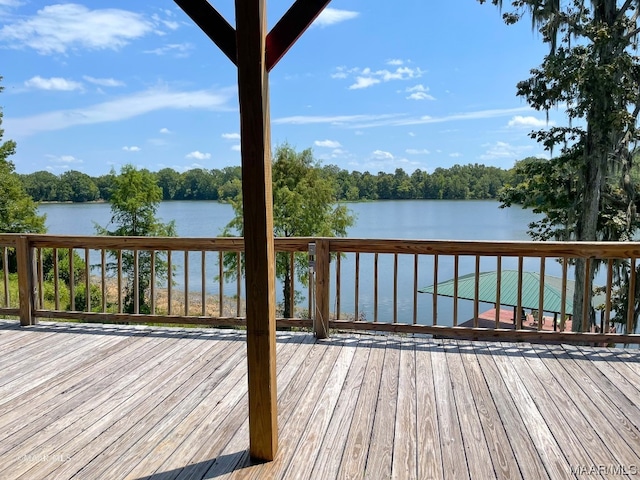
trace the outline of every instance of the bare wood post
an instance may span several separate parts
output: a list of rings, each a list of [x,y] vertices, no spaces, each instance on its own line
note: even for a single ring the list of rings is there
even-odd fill
[[[252,458],[270,461],[274,459],[277,451],[277,411],[275,313],[275,258],[274,251],[269,99],[268,77],[265,48],[267,28],[266,15],[266,0],[236,0],[236,35],[241,134],[242,181],[246,274],[246,304],[250,453]]]
[[[330,251],[329,240],[325,239],[316,239],[316,278],[315,282],[316,294],[315,310],[314,315],[314,332],[317,339],[328,338],[330,307],[330,294],[329,290],[330,282]]]
[[[19,289],[19,314],[21,326],[25,326],[37,324],[37,319],[32,315],[35,308],[35,300],[37,293],[36,288],[37,280],[36,276],[35,259],[33,254],[33,250],[30,245],[28,237],[24,236],[20,236],[17,240],[16,245],[16,253]]]

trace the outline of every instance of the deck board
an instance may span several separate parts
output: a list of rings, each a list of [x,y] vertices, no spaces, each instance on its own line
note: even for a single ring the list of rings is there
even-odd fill
[[[244,331],[48,323],[27,327],[0,320],[0,477],[13,479],[122,478],[151,480],[222,478],[245,479],[422,478],[498,478],[503,479],[632,478],[640,467],[640,365],[638,351],[556,345],[502,344],[390,334],[335,334],[321,342],[304,332],[279,332],[277,339],[279,450],[275,462],[253,464],[248,455],[246,348]]]

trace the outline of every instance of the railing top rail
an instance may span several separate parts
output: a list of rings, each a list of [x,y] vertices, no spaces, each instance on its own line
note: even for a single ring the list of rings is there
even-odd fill
[[[546,242],[524,241],[436,240],[404,239],[390,239],[291,237],[287,238],[275,237],[275,244],[278,251],[302,252],[307,250],[309,243],[324,240],[329,241],[331,251],[338,252],[385,253],[463,255],[557,257],[580,258],[640,258],[640,242],[568,242],[550,241]],[[18,238],[26,236],[34,247],[67,248],[146,249],[168,250],[237,251],[244,249],[244,237],[134,237],[20,234],[1,234],[0,239],[0,246],[14,246]]]

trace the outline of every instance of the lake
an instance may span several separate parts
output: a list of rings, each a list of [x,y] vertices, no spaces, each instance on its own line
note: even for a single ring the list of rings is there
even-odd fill
[[[414,239],[473,240],[528,240],[527,225],[537,217],[531,211],[515,208],[500,209],[497,201],[408,200],[404,201],[379,201],[348,204],[357,218],[356,223],[349,231],[348,236],[355,238]],[[185,237],[216,237],[233,216],[232,206],[214,201],[176,201],[160,203],[157,216],[164,222],[175,220],[178,235]],[[41,204],[38,211],[47,215],[46,223],[49,234],[95,235],[95,224],[107,227],[111,216],[109,204]],[[399,321],[409,321],[413,305],[413,256],[399,256]],[[391,319],[393,305],[392,283],[393,255],[381,255],[379,262],[380,275],[379,296],[379,320]],[[359,310],[369,320],[373,320],[373,255],[361,255]],[[355,276],[354,258],[349,256],[342,261],[343,282],[341,308],[342,312],[353,312],[355,302],[352,283]],[[444,324],[452,309],[452,299],[441,298],[438,302],[439,322]],[[420,266],[420,287],[432,283],[431,260]],[[418,312],[426,316],[425,321],[429,321],[431,295],[420,294]],[[472,302],[464,301],[459,304],[461,321],[471,316],[473,311]],[[441,257],[439,267],[444,272],[452,272],[453,258]],[[472,258],[461,259],[461,274],[472,268]],[[190,283],[195,286],[200,273],[196,268],[190,270]],[[515,259],[504,259],[503,268],[516,268]],[[539,261],[525,262],[525,268],[539,269]],[[554,264],[548,264],[547,273],[554,274]],[[496,269],[494,264],[483,264],[484,269]],[[448,279],[443,272],[438,280]],[[213,265],[208,271],[217,271]]]

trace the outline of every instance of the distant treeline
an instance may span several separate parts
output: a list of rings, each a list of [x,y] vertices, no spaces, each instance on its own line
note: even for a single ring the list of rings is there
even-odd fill
[[[490,199],[497,198],[498,191],[512,176],[512,171],[479,164],[457,165],[447,169],[437,168],[431,173],[417,169],[410,175],[400,168],[391,173],[379,172],[375,175],[368,172],[348,171],[333,165],[318,167],[324,175],[333,180],[336,190],[336,201],[350,201],[392,199]],[[241,192],[241,168],[237,166],[220,169],[193,169],[182,173],[166,168],[154,173],[158,185],[163,189],[163,200],[228,200],[236,197]],[[58,176],[46,171],[18,175],[27,191],[36,202],[76,202],[109,201],[116,172],[97,177],[93,177],[78,171],[70,170]]]

